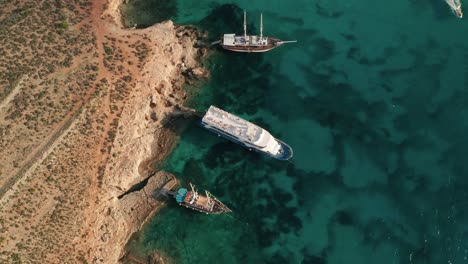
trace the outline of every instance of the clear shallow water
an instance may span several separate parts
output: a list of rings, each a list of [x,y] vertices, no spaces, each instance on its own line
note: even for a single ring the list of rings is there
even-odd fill
[[[217,50],[208,63],[212,78],[188,104],[200,111],[213,104],[257,123],[292,146],[296,154],[291,163],[276,161],[248,151],[222,139],[193,124],[183,133],[178,146],[165,163],[163,168],[181,177],[183,183],[192,182],[202,189],[208,189],[233,209],[236,220],[226,216],[209,216],[190,211],[171,203],[150,221],[136,240],[132,242],[135,251],[142,255],[152,250],[161,250],[179,263],[340,263],[466,263],[468,255],[468,166],[466,162],[468,143],[467,47],[465,33],[468,29],[466,21],[455,18],[443,1],[391,1],[384,4],[377,1],[256,1],[255,5],[241,0],[235,5],[225,5],[226,1],[183,1],[159,2],[175,4],[175,11],[169,15],[178,24],[196,24],[210,31],[213,39],[222,33],[242,32],[242,8],[248,11],[249,32],[257,31],[259,12],[263,10],[265,34],[287,39],[298,39],[298,43],[284,46],[265,54],[236,54]],[[153,22],[168,18],[154,15]]]

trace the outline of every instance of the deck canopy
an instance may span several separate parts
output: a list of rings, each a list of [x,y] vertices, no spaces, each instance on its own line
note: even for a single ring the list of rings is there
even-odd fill
[[[236,45],[235,44],[235,34],[224,34],[223,41],[223,45],[232,46]]]
[[[184,188],[180,188],[177,193],[175,198],[178,203],[182,203],[184,200],[188,192],[188,190]]]

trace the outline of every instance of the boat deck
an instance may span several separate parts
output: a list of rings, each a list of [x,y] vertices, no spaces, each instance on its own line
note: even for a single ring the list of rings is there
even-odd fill
[[[204,208],[208,208],[208,199],[204,196],[202,196],[200,195],[197,200],[196,203],[196,205]]]
[[[223,48],[228,50],[242,52],[263,52],[268,51],[281,45],[282,44],[280,40],[275,38],[265,37],[261,38],[257,36],[247,36],[247,38],[243,36],[237,36],[233,34],[225,34],[221,41],[221,44]]]
[[[223,45],[230,46],[268,46],[270,42],[268,37],[252,36],[237,36],[234,34],[225,34],[223,37]]]
[[[228,133],[246,141],[253,142],[257,141],[260,137],[262,133],[263,129],[243,119],[213,106],[211,106],[202,120],[205,123]]]

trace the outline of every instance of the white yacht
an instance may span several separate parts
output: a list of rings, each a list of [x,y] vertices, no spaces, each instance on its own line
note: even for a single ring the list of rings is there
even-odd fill
[[[250,150],[254,150],[265,154],[280,160],[288,160],[294,155],[291,147],[285,143],[275,138],[266,130],[252,123],[225,111],[214,106],[211,106],[201,120],[201,125],[207,129],[229,140],[244,146]]]

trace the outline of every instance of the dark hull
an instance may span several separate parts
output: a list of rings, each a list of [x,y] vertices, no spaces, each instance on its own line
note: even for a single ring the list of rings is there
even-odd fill
[[[185,203],[179,203],[180,205],[193,210],[204,213],[209,214],[219,214],[224,213],[231,212],[231,210],[221,202],[219,200],[215,199],[215,204],[212,211],[211,209],[211,211],[206,208],[199,206],[197,206],[190,204],[183,202]]]
[[[293,151],[291,147],[287,144],[277,139],[281,146],[281,153],[276,156],[272,156],[275,158],[281,160],[289,160],[293,155]]]
[[[256,53],[265,52],[273,49],[282,45],[281,41],[278,39],[272,38],[268,38],[268,42],[269,44],[265,46],[246,45],[242,45],[230,46],[221,44],[222,47],[227,50],[238,52],[252,52]]]

